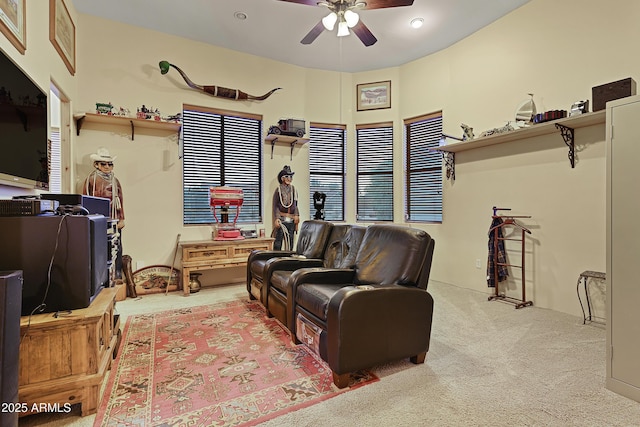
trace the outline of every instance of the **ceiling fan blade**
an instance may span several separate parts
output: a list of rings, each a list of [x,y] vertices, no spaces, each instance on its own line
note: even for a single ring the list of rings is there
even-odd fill
[[[319,0],[279,0],[281,1],[294,3],[303,4],[301,5],[317,6],[317,4]]]
[[[360,9],[366,9],[366,10],[386,8],[406,6],[410,6],[414,4],[414,0],[362,0],[367,4]],[[303,2],[308,4],[306,1],[302,0],[298,3],[303,3]],[[357,4],[359,0],[356,0]],[[287,1],[292,1],[290,0],[284,0]]]
[[[377,39],[363,22],[361,20],[351,29],[362,42],[367,47],[371,46],[377,42]]]
[[[301,41],[301,43],[307,45],[312,43],[324,30],[325,29],[323,24],[321,20],[320,22],[313,27],[310,31]]]

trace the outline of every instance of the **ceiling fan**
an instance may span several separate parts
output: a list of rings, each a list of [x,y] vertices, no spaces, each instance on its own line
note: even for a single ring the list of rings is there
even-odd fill
[[[338,27],[337,36],[346,36],[350,34],[349,29],[351,29],[362,42],[367,47],[376,43],[377,39],[368,28],[360,19],[356,10],[366,10],[386,8],[406,6],[411,6],[414,0],[326,0],[322,1],[312,0],[279,0],[283,1],[313,6],[321,6],[329,9],[330,13],[326,16],[317,24],[312,29],[301,41],[302,44],[311,44],[325,29],[331,31],[335,28],[336,22]]]

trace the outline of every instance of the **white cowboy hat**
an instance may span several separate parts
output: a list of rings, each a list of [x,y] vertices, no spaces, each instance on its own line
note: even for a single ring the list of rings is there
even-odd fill
[[[116,158],[117,157],[112,157],[107,149],[103,147],[100,147],[95,154],[91,154],[90,157],[94,162],[104,161],[105,162],[113,162]]]

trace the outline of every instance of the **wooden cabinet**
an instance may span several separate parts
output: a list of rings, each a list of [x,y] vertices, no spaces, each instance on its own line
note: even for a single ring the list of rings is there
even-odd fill
[[[640,115],[640,96],[634,96],[607,103],[606,139],[607,153],[607,219],[606,223],[607,235],[606,241],[607,249],[606,263],[607,297],[607,368],[606,387],[613,391],[640,402],[640,371],[637,364],[640,359],[640,344],[638,337],[640,330],[640,289],[638,282],[637,262],[640,251],[640,225],[637,220],[640,215],[640,199],[637,195],[640,178],[640,169],[638,165],[640,154],[638,119]]]
[[[116,288],[107,288],[102,290],[88,308],[75,310],[70,313],[59,313],[57,317],[52,313],[21,317],[21,336],[19,366],[19,402],[28,404],[29,408],[43,404],[57,404],[61,407],[66,404],[81,403],[81,412],[83,416],[95,413],[99,404],[101,384],[111,366],[119,336],[119,316],[114,315]]]
[[[234,240],[219,240],[189,241],[181,242],[182,250],[182,279],[184,295],[186,296],[190,294],[189,282],[191,273],[200,270],[207,270],[240,266],[246,266],[248,256],[252,250],[271,250],[273,245],[274,238],[250,238],[252,239]]]

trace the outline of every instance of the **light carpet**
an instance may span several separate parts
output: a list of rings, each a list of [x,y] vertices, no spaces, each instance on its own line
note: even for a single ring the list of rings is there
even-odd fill
[[[262,427],[315,426],[345,425],[354,426],[486,426],[499,427],[522,426],[640,426],[640,404],[605,389],[606,364],[605,359],[606,331],[603,325],[583,325],[581,317],[533,307],[515,310],[512,306],[495,301],[487,301],[488,292],[474,291],[432,280],[428,286],[435,299],[435,307],[431,345],[425,365],[414,365],[406,360],[373,369],[380,381],[263,423]],[[208,303],[225,299],[247,298],[246,285],[207,288],[186,298],[176,295],[150,295],[138,300],[130,299],[118,304],[118,311],[124,316]],[[80,417],[77,411],[71,414],[41,414],[21,419],[21,426],[84,427],[92,425],[94,416]]]

